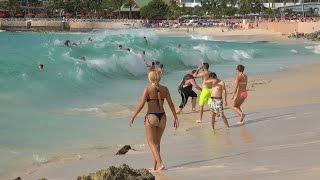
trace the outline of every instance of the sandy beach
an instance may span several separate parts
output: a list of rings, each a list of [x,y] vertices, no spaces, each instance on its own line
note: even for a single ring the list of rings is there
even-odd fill
[[[226,129],[220,119],[217,124],[217,129],[215,133],[211,130],[209,113],[205,113],[204,123],[200,126],[194,123],[197,118],[197,114],[190,114],[186,113],[180,116],[181,128],[170,137],[165,136],[162,145],[162,154],[168,170],[162,173],[155,173],[157,179],[210,179],[214,178],[225,179],[303,179],[317,179],[320,175],[320,161],[317,157],[320,149],[320,124],[318,120],[320,104],[320,85],[316,83],[320,72],[320,64],[313,64],[294,67],[289,70],[264,77],[266,84],[257,79],[254,87],[250,87],[249,97],[243,108],[247,115],[245,126],[235,126],[238,119],[230,109],[226,110],[227,117],[232,125],[230,129]],[[126,163],[135,168],[147,168],[151,163],[151,155],[146,147],[135,147],[138,151],[133,151],[124,156],[113,156],[107,155],[91,159],[85,159],[45,164],[23,175],[17,174],[24,179],[36,179],[45,177],[51,180],[74,179],[78,176],[112,165],[118,165]],[[167,134],[172,132],[172,122],[169,120],[166,131]]]
[[[165,35],[184,36],[192,36],[195,38],[207,40],[215,40],[234,41],[253,42],[258,41],[287,42],[298,42],[287,38],[288,37],[281,34],[281,33],[269,31],[264,29],[242,29],[228,30],[227,28],[221,27],[208,28],[206,27],[198,27],[194,28],[180,28],[164,29],[158,28],[160,29],[155,29],[155,32]]]

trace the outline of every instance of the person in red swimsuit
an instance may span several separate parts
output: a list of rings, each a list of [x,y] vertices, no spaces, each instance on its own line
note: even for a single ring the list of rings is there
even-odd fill
[[[233,109],[235,112],[235,113],[239,115],[240,119],[241,120],[237,123],[240,124],[244,124],[244,121],[245,115],[243,112],[241,108],[241,106],[247,98],[248,97],[247,86],[248,79],[246,74],[244,74],[244,69],[246,68],[242,65],[238,65],[236,69],[237,70],[237,74],[235,82],[235,88],[233,94],[232,101],[233,99]]]

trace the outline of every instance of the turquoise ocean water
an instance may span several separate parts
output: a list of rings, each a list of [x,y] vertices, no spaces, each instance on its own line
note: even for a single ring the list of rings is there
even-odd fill
[[[235,73],[235,66],[239,63],[246,65],[249,74],[259,75],[283,70],[293,65],[315,62],[319,61],[320,46],[305,44],[288,44],[261,42],[216,41],[207,37],[196,35],[185,37],[160,36],[148,30],[124,30],[122,31],[107,31],[92,33],[67,34],[59,33],[22,33],[0,32],[0,169],[0,177],[15,168],[48,162],[58,156],[68,155],[73,156],[98,149],[107,150],[125,144],[144,144],[143,120],[138,118],[135,128],[128,129],[128,118],[136,105],[143,88],[147,83],[146,75],[147,71],[140,57],[140,51],[145,49],[147,60],[157,59],[165,65],[165,75],[162,82],[168,86],[178,106],[179,96],[176,89],[183,75],[194,68],[202,62],[209,62],[217,74],[223,78],[232,78]],[[79,47],[64,47],[64,41],[68,39],[75,42],[83,42]],[[119,44],[132,49],[131,53],[118,49]],[[41,63],[45,65],[45,71],[39,73],[37,66]],[[144,43],[143,36],[147,37],[149,41],[149,46]],[[87,41],[88,37],[94,37],[92,42]],[[86,57],[86,61],[81,60],[82,55]],[[178,44],[183,45],[179,49]]]

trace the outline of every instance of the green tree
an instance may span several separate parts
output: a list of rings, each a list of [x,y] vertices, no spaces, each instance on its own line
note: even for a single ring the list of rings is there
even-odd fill
[[[20,5],[20,1],[18,0],[9,0],[8,5],[8,9],[10,13],[10,16],[13,16],[21,10]]]
[[[140,9],[140,13],[141,17],[150,19],[157,20],[166,19],[169,13],[169,9],[168,5],[167,5],[161,0],[152,0],[149,4],[145,6]]]
[[[180,8],[176,0],[171,0],[170,2],[168,16],[169,19],[178,19],[181,15],[182,17],[183,12],[182,14],[182,8]]]

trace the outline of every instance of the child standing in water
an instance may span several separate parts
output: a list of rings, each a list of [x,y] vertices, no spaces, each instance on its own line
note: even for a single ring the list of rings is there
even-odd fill
[[[209,75],[209,80],[206,80],[206,83],[209,84],[211,83],[212,87],[211,94],[211,99],[212,99],[210,107],[212,114],[212,126],[213,130],[215,129],[215,125],[216,119],[214,118],[222,116],[221,117],[226,125],[229,129],[229,124],[227,119],[224,113],[224,105],[227,106],[227,96],[225,82],[217,78],[217,75],[213,72],[212,71]]]

